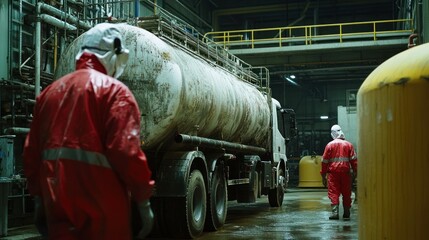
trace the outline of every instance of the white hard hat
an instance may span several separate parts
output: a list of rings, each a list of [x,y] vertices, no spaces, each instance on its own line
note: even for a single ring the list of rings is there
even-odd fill
[[[122,44],[122,38],[121,34],[119,30],[115,24],[107,23],[98,24],[86,32],[83,37],[83,41],[81,49],[76,56],[77,61],[82,55],[85,52],[93,54],[98,58],[106,70],[108,75],[118,78],[122,74],[128,60],[129,50],[125,48]]]
[[[331,135],[333,139],[339,139],[337,138],[345,139],[345,136],[343,132],[342,131],[341,127],[338,125],[333,125],[331,128]]]

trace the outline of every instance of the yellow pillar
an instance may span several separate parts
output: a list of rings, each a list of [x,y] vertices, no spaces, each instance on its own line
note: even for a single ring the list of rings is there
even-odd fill
[[[425,239],[428,231],[429,213],[429,43],[405,50],[384,62],[369,75],[360,88],[358,94],[358,144],[359,148],[358,159],[358,181],[359,239]]]

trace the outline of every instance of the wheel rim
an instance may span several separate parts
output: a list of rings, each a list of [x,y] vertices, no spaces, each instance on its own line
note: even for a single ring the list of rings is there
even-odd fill
[[[189,191],[187,194],[186,209],[187,207],[186,214],[187,225],[188,229],[190,238],[194,238],[200,235],[204,228],[206,217],[206,190],[204,180],[202,175],[199,170],[194,170],[190,176],[188,185],[190,186]]]
[[[195,222],[199,222],[201,220],[203,213],[203,208],[202,206],[203,204],[201,200],[203,199],[203,192],[201,188],[199,186],[195,188],[193,196],[193,218]]]
[[[280,202],[279,200],[279,205],[283,205],[282,204],[284,198],[284,194],[286,186],[285,177],[284,178],[284,173],[281,169],[279,172],[279,185],[278,190],[279,198]]]
[[[286,184],[285,177],[281,175],[279,177],[279,184],[283,190],[284,192],[286,189]]]
[[[226,199],[225,192],[225,187],[223,183],[219,183],[219,184],[216,190],[216,197],[215,195],[216,203],[216,212],[218,216],[222,216],[222,215],[225,210],[225,197]]]
[[[209,231],[215,231],[220,227],[224,225],[226,217],[227,207],[227,195],[226,182],[224,176],[220,170],[218,169],[213,172],[212,178],[212,184],[210,193],[210,197],[208,203],[208,208],[205,228]]]

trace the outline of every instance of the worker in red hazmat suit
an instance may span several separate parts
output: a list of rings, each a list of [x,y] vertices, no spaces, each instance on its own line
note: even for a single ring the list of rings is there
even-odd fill
[[[357,157],[353,145],[349,142],[345,140],[345,137],[339,125],[333,125],[331,129],[331,135],[333,139],[325,148],[322,160],[322,167],[321,172],[323,184],[328,186],[328,196],[331,201],[332,213],[328,219],[339,219],[339,200],[341,194],[342,196],[344,210],[343,219],[347,220],[350,218],[351,194],[352,182],[357,173]]]
[[[153,213],[149,202],[154,184],[145,156],[140,147],[140,113],[134,96],[126,86],[116,79],[124,70],[129,51],[122,44],[122,36],[115,24],[103,23],[95,26],[84,34],[81,49],[76,58],[76,71],[62,77],[51,84],[37,97],[30,130],[25,142],[23,157],[25,174],[28,180],[28,190],[35,198],[36,207],[35,211],[36,225],[41,233],[51,239],[132,239],[130,219],[130,198],[138,203],[143,226],[138,237],[143,238],[149,234],[153,225]],[[44,217],[47,224],[43,224]]]

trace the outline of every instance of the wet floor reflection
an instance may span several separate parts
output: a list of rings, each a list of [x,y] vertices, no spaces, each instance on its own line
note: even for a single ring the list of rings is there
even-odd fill
[[[328,220],[330,213],[330,202],[327,196],[326,189],[290,189],[285,195],[283,206],[279,208],[270,208],[267,197],[263,197],[253,204],[240,204],[229,201],[228,213],[226,223],[221,229],[215,232],[205,232],[198,240],[246,240],[250,239],[285,240],[334,240],[332,239],[345,240],[358,239],[358,204],[351,207],[351,221],[337,220]],[[34,225],[29,225],[29,233],[34,234],[26,237],[10,237],[3,239],[38,239]],[[341,205],[340,207],[340,218],[343,213]],[[20,233],[24,233],[23,229],[18,229]],[[163,238],[150,238],[159,240]],[[12,230],[9,234],[13,234]]]
[[[222,239],[230,240],[245,239],[318,239],[358,239],[357,205],[353,206],[351,210],[351,221],[337,220],[328,220],[330,208],[330,203],[325,189],[291,189],[286,193],[282,208],[270,208],[266,197],[259,199],[257,203],[251,204],[240,204],[229,202],[228,215],[226,223],[222,229],[215,232],[204,233],[199,239],[203,240]],[[342,207],[341,205],[340,216],[342,216]]]

